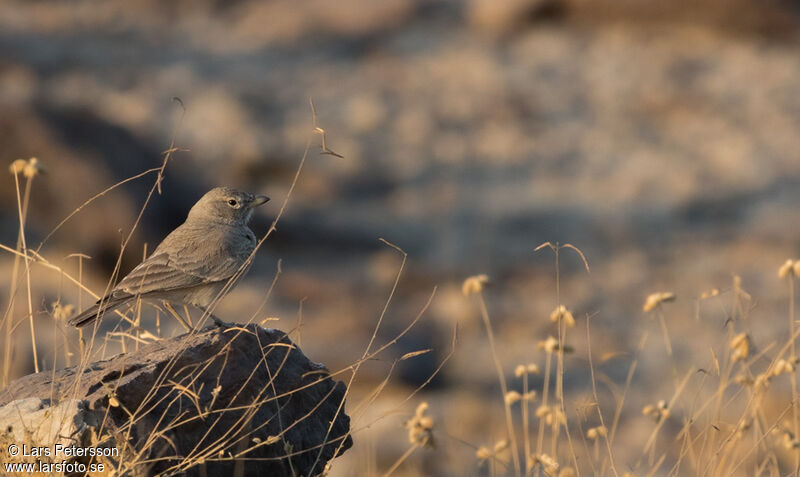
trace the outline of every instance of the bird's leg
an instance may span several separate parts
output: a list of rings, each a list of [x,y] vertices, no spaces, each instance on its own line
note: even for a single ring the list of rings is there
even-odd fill
[[[190,313],[187,305],[184,305],[183,307],[184,309],[186,320],[191,327],[194,328],[194,323],[192,322],[191,315]]]
[[[226,322],[222,320],[209,311],[204,306],[194,305],[204,313],[202,314],[208,315],[214,322],[216,326],[223,329],[232,327],[234,324]]]
[[[165,301],[164,300],[163,304],[166,309],[174,316],[185,329],[188,333],[192,329],[180,315],[174,309],[169,302]]]

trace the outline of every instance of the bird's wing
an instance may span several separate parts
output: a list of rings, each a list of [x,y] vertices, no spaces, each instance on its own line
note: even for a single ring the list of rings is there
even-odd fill
[[[211,231],[201,234],[188,232],[184,229],[178,228],[161,243],[152,256],[148,258],[131,271],[115,288],[114,297],[122,294],[139,295],[156,291],[165,291],[191,287],[203,284],[227,280],[237,272],[249,255],[249,251],[239,249],[230,246],[230,234]]]

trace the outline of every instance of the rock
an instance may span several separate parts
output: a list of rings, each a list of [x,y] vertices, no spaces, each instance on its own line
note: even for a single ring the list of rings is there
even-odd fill
[[[325,366],[311,362],[281,331],[251,325],[226,329],[211,328],[150,344],[135,351],[85,366],[37,373],[20,378],[0,392],[0,432],[4,439],[35,446],[97,444],[118,449],[124,470],[138,476],[165,472],[189,475],[233,475],[235,468],[243,468],[244,475],[305,476],[320,474],[327,462],[351,447],[348,416],[344,412],[345,384],[332,380]]]
[[[50,399],[32,398],[17,399],[0,408],[0,432],[15,442],[31,442],[68,445],[73,443],[69,437],[84,431],[88,422],[95,423],[93,414],[87,410],[84,401],[73,399],[68,399],[51,406]]]

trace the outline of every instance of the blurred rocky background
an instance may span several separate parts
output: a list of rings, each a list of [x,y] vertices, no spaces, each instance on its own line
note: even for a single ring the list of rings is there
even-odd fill
[[[499,392],[475,304],[461,295],[460,284],[469,275],[486,272],[492,280],[487,299],[509,373],[515,364],[544,361],[536,343],[554,332],[548,316],[557,303],[552,253],[533,249],[544,241],[575,244],[587,255],[592,271],[587,275],[575,253],[561,253],[561,299],[579,319],[566,379],[572,409],[587,394],[585,316],[592,313],[593,355],[623,356],[600,364],[600,371],[621,385],[643,330],[659,328],[640,308],[650,291],[672,290],[678,296],[666,318],[681,369],[710,364],[709,346],[724,344],[733,275],[754,298],[748,311],[754,343],[763,347],[785,334],[789,294],[775,272],[783,260],[800,254],[800,9],[791,1],[721,0],[493,0],[185,1],[5,0],[0,6],[0,163],[35,155],[48,169],[32,183],[27,242],[36,247],[67,214],[110,185],[160,164],[173,138],[178,148],[166,168],[162,194],[153,196],[122,259],[126,273],[176,225],[203,191],[223,183],[272,196],[251,227],[262,236],[279,210],[310,136],[313,148],[283,218],[257,257],[252,272],[217,310],[224,319],[279,318],[270,325],[289,330],[309,357],[337,370],[361,357],[401,263],[399,254],[378,240],[384,238],[407,251],[409,260],[377,341],[382,344],[413,320],[436,284],[437,294],[419,325],[394,348],[366,366],[354,389],[353,404],[383,378],[395,356],[430,347],[435,352],[400,364],[389,387],[370,409],[354,413],[354,430],[388,414],[355,437],[355,446],[338,466],[339,475],[370,475],[366,469],[384,469],[407,448],[402,424],[413,408],[392,411],[414,387],[424,382],[447,352],[454,323],[460,323],[459,349],[424,393],[443,433],[481,446],[504,435]],[[81,210],[45,243],[40,253],[77,277],[76,252],[88,255],[82,278],[91,289],[102,292],[155,176],[150,174],[119,187]],[[52,303],[86,304],[90,297],[50,270],[34,267],[32,280],[40,359],[45,367],[66,365],[54,343],[76,342],[77,333],[52,317]],[[474,449],[443,436],[438,451],[414,454],[402,475],[466,475],[475,472]],[[634,380],[633,409],[663,386],[665,399],[672,392],[663,344],[652,337]],[[33,371],[24,287],[9,313],[15,324],[10,377]],[[13,176],[0,178],[0,243],[14,248],[19,230]],[[0,307],[8,310],[14,256],[0,253]],[[311,97],[329,147],[345,158],[319,154],[319,136],[312,136]],[[632,414],[617,439],[640,439],[647,422]],[[265,308],[259,308],[280,261],[282,273]],[[701,292],[719,288],[720,298],[698,302]]]

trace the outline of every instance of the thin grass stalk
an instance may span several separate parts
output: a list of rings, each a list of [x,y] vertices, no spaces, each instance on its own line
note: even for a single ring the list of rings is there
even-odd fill
[[[25,233],[25,226],[27,210],[30,194],[30,188],[33,178],[29,176],[26,180],[24,195],[24,199],[20,197],[20,188],[18,171],[14,170],[14,175],[17,198],[19,222],[19,237],[22,253],[27,257],[27,247]],[[28,313],[28,317],[30,326],[32,351],[35,373],[39,373],[39,366],[36,342],[36,337],[33,310],[32,301],[30,271],[30,263],[26,257],[25,262],[25,271]]]
[[[419,446],[416,444],[412,444],[393,464],[381,477],[388,477],[398,469],[402,464]]]
[[[528,399],[529,393],[529,382],[527,369],[523,374],[523,393],[522,408],[523,430],[525,461],[525,476],[530,472],[533,465],[531,457],[531,453],[529,429],[529,413],[530,399]]]
[[[507,384],[501,363],[497,354],[495,340],[491,325],[490,318],[482,291],[477,293],[482,318],[486,330],[492,356],[498,377],[502,393],[506,419],[506,423],[515,471],[516,476],[521,476],[520,460],[518,454],[519,449],[514,428],[510,404],[505,398],[508,392]]]
[[[791,355],[790,360],[794,363],[797,356],[796,352],[795,331],[795,277],[793,273],[789,273],[789,297],[790,301],[789,318],[789,327],[791,339]],[[791,372],[790,376],[792,392],[792,412],[793,432],[796,440],[800,436],[800,420],[798,414],[798,400],[799,398],[796,372]],[[795,477],[800,474],[800,451],[794,450],[794,473]]]
[[[5,328],[4,338],[5,342],[3,357],[3,368],[2,381],[0,381],[1,387],[5,387],[9,381],[10,369],[12,350],[14,344],[12,337],[14,328],[12,316],[13,316],[19,271],[19,263],[21,256],[18,251],[21,245],[20,241],[18,236],[14,258],[11,277],[11,283],[8,302],[4,316]]]
[[[552,361],[552,354],[547,350],[546,356],[542,397],[542,406],[548,406],[550,377]],[[540,417],[539,420],[539,424],[537,436],[537,441],[536,454],[538,455],[542,453],[544,444],[545,420]],[[538,465],[534,472],[534,476],[538,476],[540,472],[540,468]]]
[[[587,344],[588,348],[587,353],[590,371],[592,389],[592,393],[597,411],[598,416],[601,426],[607,429],[603,415],[598,394],[592,355],[591,343],[590,322],[591,317],[587,316],[586,322]],[[620,477],[616,467],[608,431],[602,436],[603,437],[608,454],[610,467],[615,476]],[[601,435],[594,441],[597,444]],[[603,465],[602,473],[604,473],[605,469],[605,465]]]

